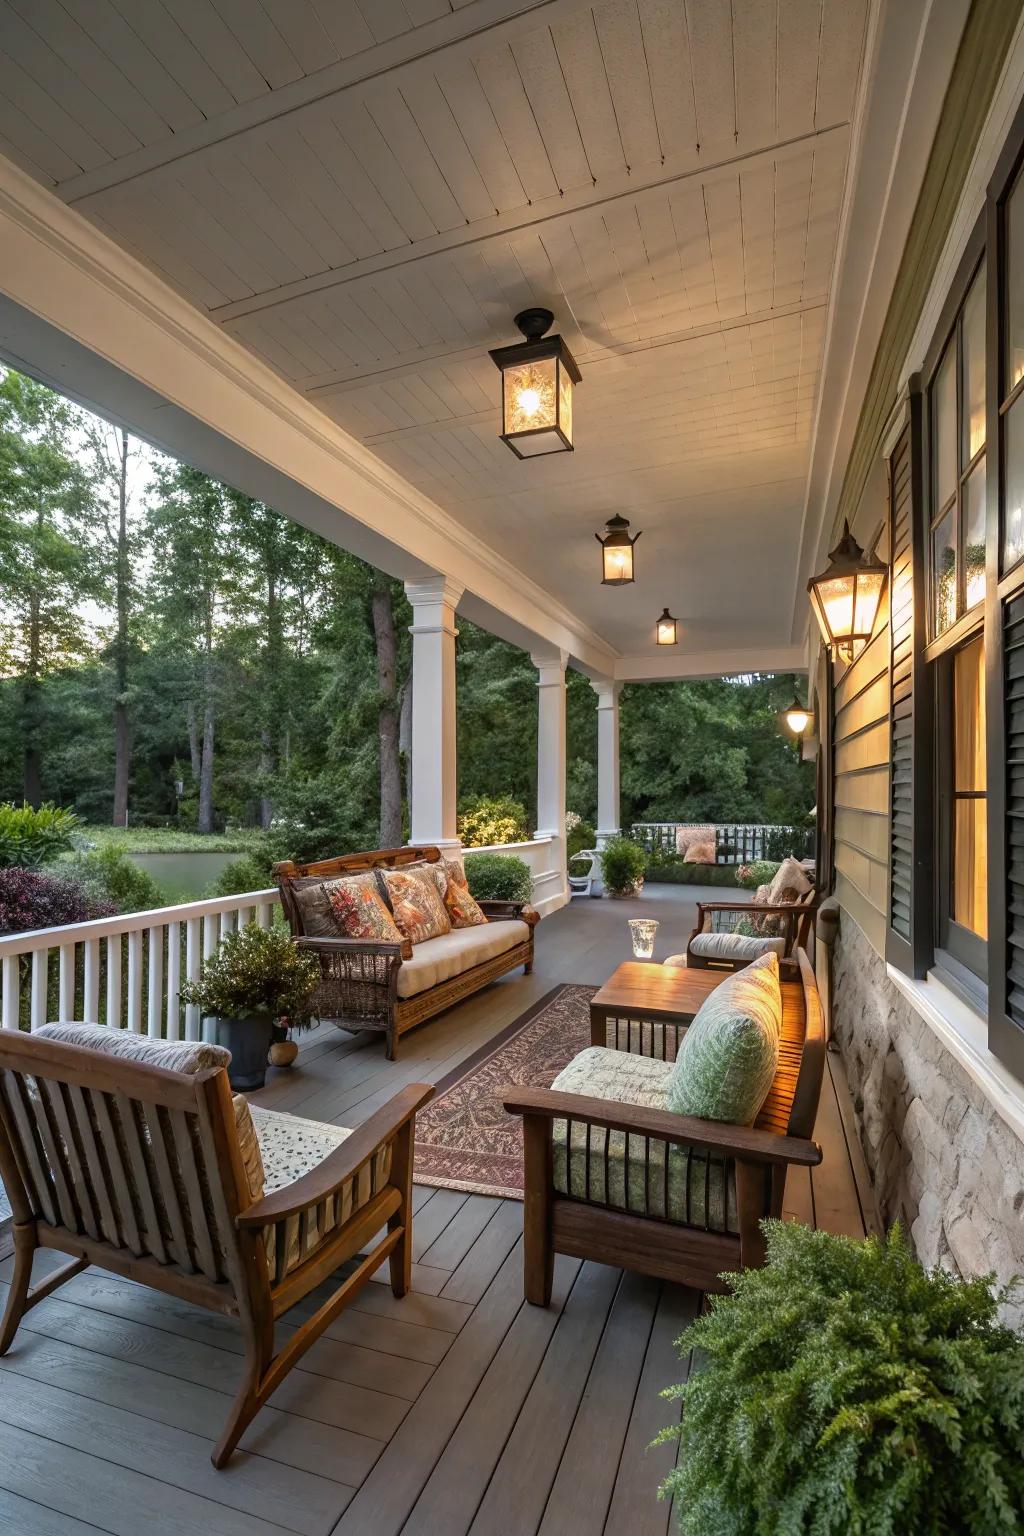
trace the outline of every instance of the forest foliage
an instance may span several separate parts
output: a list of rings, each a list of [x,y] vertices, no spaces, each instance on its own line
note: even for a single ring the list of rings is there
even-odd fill
[[[401,585],[269,507],[149,449],[13,370],[0,373],[0,799],[73,809],[84,822],[222,833],[226,827],[293,827],[296,856],[391,843],[406,835],[411,689],[410,611]],[[621,703],[623,819],[799,822],[810,808],[813,776],[778,730],[778,714],[794,687],[788,677],[625,686]],[[537,674],[527,654],[461,619],[457,653],[459,782],[467,816],[488,796],[524,806],[531,831],[536,788]],[[589,823],[596,818],[596,699],[586,677],[569,670],[567,806]]]

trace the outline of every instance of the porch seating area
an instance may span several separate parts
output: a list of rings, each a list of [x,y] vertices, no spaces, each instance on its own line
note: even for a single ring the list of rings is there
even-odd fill
[[[556,1259],[551,1309],[532,1308],[523,1301],[522,1208],[518,1202],[416,1187],[410,1293],[397,1302],[386,1283],[369,1283],[326,1328],[247,1431],[227,1471],[214,1473],[208,1458],[244,1369],[238,1324],[97,1269],[78,1275],[27,1315],[18,1344],[0,1364],[0,1519],[24,1536],[108,1532],[136,1536],[140,1508],[154,1536],[190,1527],[218,1536],[264,1536],[282,1529],[325,1536],[398,1536],[399,1532],[605,1536],[667,1536],[671,1507],[653,1496],[675,1450],[645,1448],[672,1411],[658,1391],[686,1374],[671,1346],[699,1304],[699,1292],[590,1261]],[[534,973],[508,976],[409,1036],[397,1064],[386,1061],[383,1044],[321,1026],[305,1038],[296,1069],[273,1077],[254,1103],[356,1128],[408,1083],[438,1081],[561,981],[600,984],[629,952],[626,919],[640,914],[661,920],[657,958],[693,928],[698,890],[654,886],[634,901],[571,904],[538,927]],[[789,1171],[783,1215],[859,1236],[875,1221],[840,1062],[829,1054],[814,1136],[824,1151],[821,1166]],[[327,1285],[313,1291],[279,1328],[279,1345],[327,1298]],[[10,1258],[0,1263],[3,1297],[12,1274]]]

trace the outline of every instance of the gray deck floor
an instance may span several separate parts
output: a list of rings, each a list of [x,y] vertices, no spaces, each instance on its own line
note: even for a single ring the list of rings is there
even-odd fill
[[[553,1306],[544,1312],[522,1303],[520,1203],[419,1188],[416,1195],[414,1291],[397,1302],[384,1282],[370,1284],[282,1384],[225,1473],[214,1473],[208,1458],[240,1373],[240,1341],[233,1323],[95,1270],[76,1278],[31,1313],[0,1371],[0,1528],[14,1536],[68,1536],[97,1531],[124,1536],[264,1536],[285,1531],[317,1536],[666,1536],[671,1511],[655,1492],[671,1461],[671,1449],[646,1450],[671,1411],[658,1392],[686,1372],[672,1345],[700,1302],[697,1293],[598,1265],[558,1259]],[[405,1039],[398,1063],[385,1063],[381,1045],[323,1028],[307,1037],[297,1068],[270,1081],[261,1103],[355,1126],[404,1081],[436,1080],[561,980],[599,984],[628,952],[625,919],[642,911],[662,919],[657,957],[684,948],[697,892],[661,886],[632,903],[578,901],[540,926],[535,974],[510,977]],[[817,1133],[826,1151],[822,1167],[788,1183],[787,1215],[859,1236],[869,1219],[864,1168],[852,1136],[849,1101],[836,1059],[830,1058]]]

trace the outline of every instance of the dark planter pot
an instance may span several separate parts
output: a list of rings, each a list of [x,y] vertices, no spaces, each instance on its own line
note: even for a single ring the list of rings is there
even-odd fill
[[[202,1025],[204,1041],[222,1046],[231,1052],[232,1059],[228,1069],[229,1082],[235,1091],[249,1091],[262,1087],[265,1082],[269,1048],[272,1040],[273,1022],[269,1015],[254,1015],[243,1018],[204,1017]]]

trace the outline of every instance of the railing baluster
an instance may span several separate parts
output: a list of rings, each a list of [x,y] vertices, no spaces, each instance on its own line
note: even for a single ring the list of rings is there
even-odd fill
[[[264,901],[257,904],[256,911],[256,920],[260,928],[266,929],[271,926],[273,918],[273,909],[274,903],[268,901]]]
[[[163,942],[165,929],[162,924],[149,927],[148,942],[147,1011],[147,1032],[150,1038],[161,1038],[162,1032],[163,1000]]]
[[[128,935],[127,1016],[127,1028],[134,1033],[142,1033],[142,930],[132,930]]]
[[[32,959],[30,1005],[30,1028],[34,1029],[47,1022],[48,1002],[48,971],[49,949],[41,949],[33,952]]]
[[[72,943],[60,945],[59,952],[58,1013],[61,1021],[73,1021],[75,1013],[75,966],[76,946]]]
[[[99,990],[100,944],[99,939],[88,939],[84,945],[84,972],[83,1017],[85,1021],[94,1023],[99,1021]]]
[[[121,1013],[122,991],[122,944],[120,935],[109,935],[106,942],[106,960],[107,964],[106,987],[106,1016],[105,1021],[108,1026],[118,1028],[122,1027]]]
[[[202,920],[196,917],[186,920],[186,979],[192,981],[198,978],[201,964],[200,947]],[[200,1018],[198,1008],[193,1004],[188,1004],[185,1010],[185,1035],[188,1040],[198,1040],[200,1033]]]
[[[252,906],[245,906],[238,909],[237,919],[238,927],[243,928],[253,920],[254,910]]]
[[[20,1028],[20,963],[18,955],[4,956],[2,967],[2,1011],[0,1011],[0,1027],[10,1029]]]
[[[180,1039],[180,1011],[179,996],[181,949],[181,938],[180,923],[176,921],[167,925],[166,1029],[166,1039],[175,1040]]]

